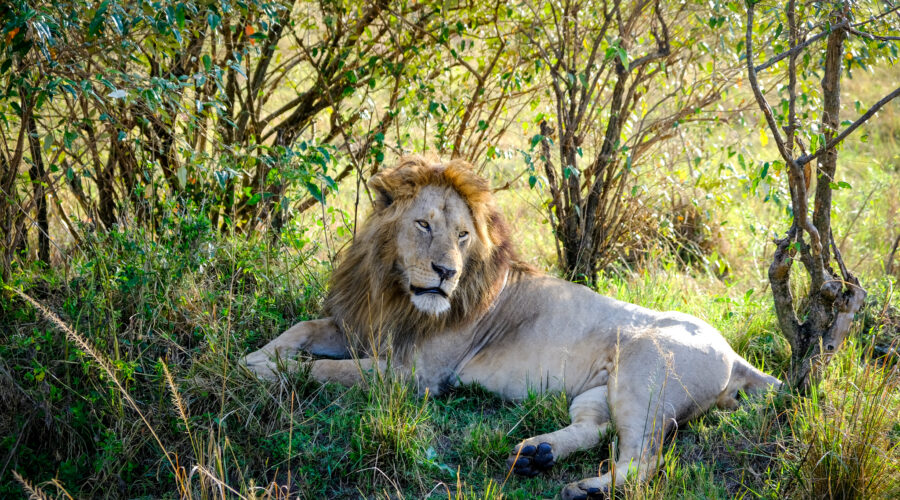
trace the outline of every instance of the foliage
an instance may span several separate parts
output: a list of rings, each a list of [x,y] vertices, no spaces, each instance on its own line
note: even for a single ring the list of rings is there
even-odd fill
[[[562,249],[554,249],[566,207],[577,219],[588,206],[555,199],[547,170],[588,194],[594,160],[605,161],[604,199],[597,227],[608,232],[594,262],[594,288],[607,296],[657,309],[686,311],[718,327],[738,353],[779,377],[791,369],[791,347],[782,334],[763,267],[775,235],[793,216],[788,172],[744,82],[746,6],[743,2],[617,3],[625,20],[634,12],[635,25],[621,32],[617,15],[565,20],[589,45],[554,38],[556,3],[349,1],[8,1],[0,8],[0,399],[0,497],[34,496],[190,498],[380,497],[514,498],[552,497],[563,484],[595,474],[609,456],[605,446],[576,454],[539,479],[508,477],[504,459],[518,440],[567,424],[567,395],[532,394],[523,402],[506,402],[476,386],[458,387],[439,397],[420,397],[399,380],[372,374],[366,387],[320,386],[302,370],[274,384],[261,383],[237,367],[237,359],[297,321],[318,317],[332,263],[367,211],[366,177],[404,152],[466,159],[490,179],[525,260],[573,278]],[[896,357],[900,315],[894,290],[900,264],[890,248],[899,235],[897,102],[893,102],[840,148],[841,167],[832,184],[835,243],[868,286],[868,295],[843,349],[807,392],[748,401],[736,412],[715,411],[679,428],[667,445],[665,469],[648,483],[625,485],[627,497],[672,498],[896,495],[900,469]],[[863,115],[897,80],[895,42],[855,34],[845,45],[842,120]],[[797,116],[808,125],[795,133],[810,151],[822,145],[819,51],[814,43],[799,60]],[[768,59],[790,48],[784,5],[760,4],[753,29],[754,59]],[[780,127],[789,117],[789,85],[777,76],[790,62],[784,58],[759,77]],[[558,106],[574,95],[596,110],[573,128],[560,125]],[[826,31],[824,3],[802,3],[810,37]],[[895,8],[894,3],[847,3],[857,22]],[[856,30],[874,35],[896,31],[895,17],[885,15]],[[539,52],[554,44],[569,50],[568,73]],[[613,108],[611,100],[627,62],[625,84],[635,93]],[[668,54],[642,65],[635,61],[661,48],[664,24],[668,30]],[[805,293],[811,284],[803,277],[791,281],[793,294]],[[600,37],[594,29],[606,18],[617,28]],[[591,42],[598,47],[594,66],[585,63]],[[595,88],[583,82],[600,74]]]
[[[520,53],[496,31],[507,15],[506,9],[452,8],[441,2],[291,2],[256,0],[249,2],[89,2],[75,0],[68,2],[12,2],[1,11],[5,43],[0,72],[5,91],[0,98],[3,138],[0,213],[5,237],[3,271],[6,277],[16,256],[27,252],[31,211],[37,221],[38,260],[48,264],[50,234],[62,230],[79,242],[85,229],[78,221],[109,230],[121,225],[156,230],[172,211],[204,215],[215,229],[245,233],[270,227],[279,232],[288,218],[322,201],[346,176],[368,177],[384,160],[386,150],[423,150],[433,143],[436,151],[474,159],[498,156],[498,140],[517,112],[507,108],[511,98],[527,95],[532,79]],[[458,91],[474,81],[475,92],[461,97]],[[57,217],[50,218],[48,200],[55,203]],[[31,165],[26,176],[18,174],[25,165]],[[410,134],[420,125],[423,136]]]
[[[699,15],[711,15],[708,25],[687,21],[697,13],[695,4],[643,1],[602,3],[566,1],[557,6],[553,3],[530,5],[523,28],[535,57],[550,75],[547,95],[551,103],[537,118],[541,132],[533,136],[526,160],[532,171],[529,182],[533,187],[540,176],[550,196],[547,209],[559,244],[558,259],[570,278],[591,280],[617,256],[614,250],[626,235],[640,202],[639,186],[631,181],[648,162],[648,153],[659,152],[662,145],[680,134],[687,123],[718,120],[706,111],[721,99],[737,72],[732,58],[718,57],[707,46],[722,36],[719,30],[725,23],[712,10]]]

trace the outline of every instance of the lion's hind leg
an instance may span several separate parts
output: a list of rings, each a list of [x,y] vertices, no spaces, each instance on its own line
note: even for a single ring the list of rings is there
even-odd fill
[[[662,337],[650,337],[631,343],[620,351],[616,369],[609,382],[609,403],[617,434],[617,448],[608,472],[571,483],[564,488],[561,497],[566,500],[607,498],[614,487],[622,486],[629,477],[642,482],[650,478],[663,463],[662,449],[665,437],[678,421],[683,421],[715,404],[716,398],[726,385],[731,367],[726,358],[721,356],[710,356],[701,350],[684,348]],[[699,372],[691,367],[702,362],[703,370]]]
[[[563,429],[526,439],[516,446],[507,461],[508,466],[517,474],[531,477],[552,467],[557,460],[564,458],[576,451],[591,448],[599,444],[600,436],[604,434],[610,419],[610,415],[607,400],[607,386],[601,386],[589,390],[579,395],[572,400],[569,410],[572,423]]]
[[[622,486],[628,478],[635,478],[641,482],[646,481],[662,464],[661,450],[664,437],[675,419],[665,417],[663,412],[651,412],[646,420],[640,419],[630,421],[620,422],[618,412],[616,421],[618,444],[613,456],[617,456],[609,471],[599,476],[587,478],[567,485],[560,495],[565,500],[605,499],[611,497],[610,492],[614,487]]]
[[[741,391],[751,395],[765,392],[771,389],[779,389],[784,384],[776,378],[762,372],[743,359],[739,357],[732,366],[732,371],[727,386],[718,397],[716,401],[716,406],[723,409],[735,409],[739,406],[738,396]]]

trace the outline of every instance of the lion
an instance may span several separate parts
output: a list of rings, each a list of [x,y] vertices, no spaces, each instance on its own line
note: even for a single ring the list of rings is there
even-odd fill
[[[398,165],[371,177],[368,185],[375,198],[374,209],[335,268],[324,307],[328,317],[299,323],[241,361],[260,378],[276,379],[280,369],[295,369],[299,363],[291,358],[300,351],[332,359],[313,359],[308,371],[315,380],[350,385],[364,382],[366,371],[387,369],[387,362],[379,354],[388,349],[393,353],[390,369],[405,372],[421,391],[437,395],[454,385],[475,383],[511,401],[526,398],[530,390],[564,392],[570,397],[570,426],[526,439],[512,448],[508,463],[513,472],[527,477],[539,474],[574,452],[595,447],[613,421],[619,440],[614,471],[568,484],[561,493],[564,499],[601,498],[631,475],[645,480],[662,462],[660,450],[667,430],[714,407],[735,408],[740,392],[754,393],[781,386],[781,381],[762,372],[738,355],[715,328],[695,317],[677,312],[659,312],[602,296],[587,287],[543,274],[519,260],[514,249],[507,226],[496,207],[489,184],[462,160],[433,165],[418,157],[403,157]]]

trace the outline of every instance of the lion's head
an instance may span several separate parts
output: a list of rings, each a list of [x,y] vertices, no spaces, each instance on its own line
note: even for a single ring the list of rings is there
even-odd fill
[[[469,164],[458,160],[441,165],[431,165],[418,157],[403,157],[397,166],[377,174],[367,183],[375,198],[375,208],[343,256],[333,275],[326,309],[353,340],[390,339],[395,347],[402,347],[415,339],[434,331],[476,319],[485,311],[501,287],[509,268],[521,266],[515,260],[507,229],[495,207],[488,182],[475,173]]]
[[[403,279],[400,285],[408,290],[412,304],[426,314],[438,315],[448,312],[451,306],[450,299],[458,286],[460,277],[470,253],[480,250],[480,242],[474,234],[475,225],[468,206],[452,187],[428,185],[420,189],[418,193],[400,213],[397,222],[397,254],[396,266]]]

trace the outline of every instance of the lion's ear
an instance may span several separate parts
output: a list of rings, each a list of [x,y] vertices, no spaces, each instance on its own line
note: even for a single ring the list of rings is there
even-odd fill
[[[397,166],[383,171],[371,177],[368,183],[369,190],[375,195],[375,208],[378,212],[388,207],[400,198],[411,197],[415,195],[418,181],[420,181],[427,164],[417,156],[402,157]]]
[[[409,172],[402,168],[394,168],[389,170],[381,172],[370,178],[368,185],[375,198],[375,208],[377,212],[390,206],[399,198],[411,197],[415,191],[415,182],[411,177]]]
[[[395,197],[390,188],[388,180],[385,173],[379,173],[372,177],[368,182],[368,186],[374,197],[376,210],[380,211],[390,206],[393,202]]]

